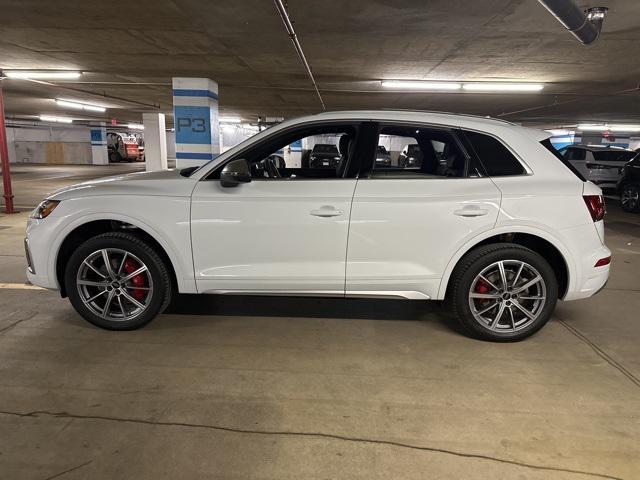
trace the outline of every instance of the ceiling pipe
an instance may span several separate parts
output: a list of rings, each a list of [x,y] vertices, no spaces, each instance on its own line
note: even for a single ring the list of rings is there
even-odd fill
[[[596,7],[590,8],[584,13],[577,5],[574,0],[538,0],[549,12],[553,14],[560,23],[575,37],[583,44],[587,45],[592,43],[598,38],[602,28],[603,19],[608,10],[606,7]]]
[[[290,19],[282,0],[274,0],[275,5],[281,17],[288,35],[291,40],[298,55],[310,79],[324,111],[326,108],[310,66],[305,56]]]

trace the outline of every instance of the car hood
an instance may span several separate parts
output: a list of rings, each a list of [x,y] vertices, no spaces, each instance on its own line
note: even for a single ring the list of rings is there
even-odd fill
[[[134,173],[105,177],[72,185],[56,191],[46,197],[55,200],[61,200],[101,195],[111,195],[172,196],[187,197],[191,195],[196,181],[181,175],[179,170],[172,169],[164,171]]]

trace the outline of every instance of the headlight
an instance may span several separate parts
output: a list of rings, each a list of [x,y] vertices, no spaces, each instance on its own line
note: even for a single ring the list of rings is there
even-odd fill
[[[55,200],[44,199],[32,212],[30,217],[34,219],[43,219],[50,215],[60,202]]]

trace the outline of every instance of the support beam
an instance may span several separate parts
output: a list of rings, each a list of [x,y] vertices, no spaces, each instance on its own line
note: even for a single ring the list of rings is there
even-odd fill
[[[6,129],[4,109],[4,99],[2,87],[0,83],[0,161],[2,170],[3,184],[3,194],[5,201],[5,206],[4,213],[10,214],[17,213],[14,208],[10,171]]]
[[[146,171],[150,171],[167,170],[167,151],[166,138],[165,115],[162,113],[144,113],[143,116],[144,131]]]

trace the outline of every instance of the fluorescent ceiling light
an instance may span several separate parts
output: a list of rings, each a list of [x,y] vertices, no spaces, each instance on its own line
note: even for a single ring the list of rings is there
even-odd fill
[[[61,123],[65,123],[69,124],[72,123],[73,119],[67,117],[63,117],[46,115],[40,115],[39,119],[42,121],[54,122]]]
[[[83,110],[101,112],[105,112],[107,108],[100,106],[87,104],[79,102],[66,100],[62,99],[55,99],[56,103],[61,106]]]
[[[49,71],[43,70],[39,71],[17,70],[3,70],[3,74],[8,78],[29,79],[75,79],[81,76],[82,72],[76,71]]]
[[[633,132],[640,131],[640,125],[620,124],[616,125],[612,125],[608,127],[610,131],[621,132]]]
[[[585,124],[580,124],[576,127],[580,130],[585,131],[604,131],[608,129],[609,128],[605,125]]]
[[[468,91],[487,92],[536,92],[540,91],[544,88],[544,84],[534,83],[517,83],[495,82],[480,82],[476,83],[463,83],[463,89]]]
[[[554,136],[567,136],[572,135],[575,133],[573,131],[565,129],[549,129],[545,131],[550,133]]]
[[[234,124],[241,123],[242,120],[240,118],[236,117],[221,117],[220,119],[220,123],[232,123]]]
[[[137,130],[144,130],[144,125],[140,124],[129,124],[126,126],[130,129]]]
[[[640,125],[636,124],[615,124],[611,125],[605,124],[579,124],[577,128],[583,131],[598,131],[602,132],[606,131],[621,132],[633,132],[640,131]]]
[[[385,81],[387,80],[381,82],[382,87],[387,88],[407,90],[434,90],[453,91],[461,89],[461,83],[451,82],[443,82],[421,81]]]

